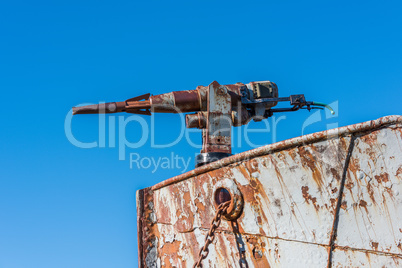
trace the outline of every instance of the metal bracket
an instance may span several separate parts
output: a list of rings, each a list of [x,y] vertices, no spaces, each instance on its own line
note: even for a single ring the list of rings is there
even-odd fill
[[[215,81],[208,86],[207,99],[206,126],[202,131],[202,139],[203,143],[201,153],[196,158],[196,167],[198,167],[213,162],[231,155],[231,138],[232,116],[232,110],[231,97],[226,86],[221,85]]]
[[[282,102],[286,101],[290,101],[291,105],[297,105],[301,104],[306,103],[305,98],[303,94],[300,94],[296,95],[292,95],[288,97],[272,98],[263,98],[251,100],[249,99],[244,95],[243,94],[241,100],[243,104],[250,104],[267,103]]]
[[[231,153],[231,129],[232,125],[231,110],[232,112],[231,98],[226,87],[216,82],[212,82],[208,87],[208,96],[206,128],[203,132],[203,144],[202,153],[214,152]]]

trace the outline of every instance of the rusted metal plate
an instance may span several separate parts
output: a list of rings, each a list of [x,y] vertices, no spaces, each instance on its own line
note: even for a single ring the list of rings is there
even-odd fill
[[[248,267],[300,267],[301,264],[307,267],[325,267],[327,263],[327,247],[319,245],[302,243],[268,238],[260,236],[247,235],[241,234],[241,241],[245,249],[244,259],[241,259],[236,241],[233,234],[219,231],[216,236],[216,239],[209,249],[209,253],[208,257],[203,263],[203,267],[241,267],[240,262],[247,261]],[[172,225],[159,224],[158,228],[159,232],[158,240],[154,244],[159,246],[155,250],[160,254],[153,264],[149,258],[148,265],[156,265],[153,267],[191,267],[193,263],[197,260],[198,250],[194,250],[194,244],[203,244],[207,231],[202,229],[195,229],[193,232],[177,233]],[[311,259],[304,258],[312,255]]]
[[[395,234],[402,226],[400,219],[401,211],[399,189],[400,185],[402,147],[400,126],[402,118],[396,116],[309,135],[266,146],[221,160],[199,168],[138,192],[137,201],[138,213],[139,257],[140,267],[190,267],[197,261],[199,249],[204,245],[205,236],[216,213],[214,194],[222,186],[232,193],[233,209],[241,207],[240,216],[235,222],[223,220],[209,249],[209,256],[203,261],[204,267],[242,267],[246,262],[249,267],[322,267],[347,263],[353,266],[360,262],[367,263],[372,259],[377,263],[387,263],[402,256],[398,246],[401,234]],[[375,191],[367,189],[363,182],[367,183],[364,176],[374,176],[370,183],[378,182]],[[361,228],[366,228],[368,219],[374,224],[369,231],[361,232]],[[371,247],[371,241],[378,242],[378,247]],[[371,197],[376,203],[370,206]],[[361,199],[368,203],[365,207]],[[386,204],[389,210],[383,209]]]
[[[395,126],[360,135],[356,139],[346,179],[343,205],[339,217],[338,236],[335,244],[341,246],[347,246],[352,248],[378,251],[398,254],[402,254],[402,136],[401,126]]]
[[[341,268],[346,267],[350,268],[371,267],[402,267],[402,256],[393,254],[384,254],[379,252],[369,251],[365,251],[353,250],[349,248],[341,248],[337,247],[333,252],[334,256],[334,260],[332,263],[332,267]]]

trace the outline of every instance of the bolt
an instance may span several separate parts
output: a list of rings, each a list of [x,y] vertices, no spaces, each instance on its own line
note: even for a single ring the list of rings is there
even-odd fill
[[[259,249],[254,248],[253,253],[255,259],[259,259],[263,257],[263,254],[261,250]]]
[[[219,88],[217,91],[218,94],[220,95],[224,95],[225,94],[225,90],[223,88]]]

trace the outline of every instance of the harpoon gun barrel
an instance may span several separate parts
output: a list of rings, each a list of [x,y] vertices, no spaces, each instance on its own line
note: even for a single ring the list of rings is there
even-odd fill
[[[269,117],[278,112],[290,112],[302,109],[319,109],[328,108],[333,114],[334,112],[328,105],[321,103],[306,101],[302,94],[278,98],[278,89],[275,83],[269,81],[253,82],[248,84],[238,83],[230,85],[221,85],[215,81],[207,86],[199,86],[194,90],[176,91],[152,96],[148,93],[125,101],[104,103],[73,108],[73,114],[92,114],[117,113],[122,112],[147,115],[154,113],[193,113],[186,115],[186,128],[197,128],[202,129],[203,144],[201,154],[196,157],[196,166],[200,166],[230,155],[231,151],[231,126],[239,126],[247,124],[251,120],[260,121]],[[273,108],[280,102],[290,102],[291,107],[283,108]]]
[[[163,94],[151,96],[149,93],[121,102],[114,102],[97,104],[78,107],[73,107],[73,114],[93,114],[116,113],[122,112],[138,114],[144,114],[149,115],[153,112],[158,113],[182,113],[202,111],[207,111],[207,87],[199,86],[196,90],[175,91]],[[228,85],[230,94],[232,98],[232,102],[235,106],[240,100],[240,90],[243,84],[237,84],[235,85]]]

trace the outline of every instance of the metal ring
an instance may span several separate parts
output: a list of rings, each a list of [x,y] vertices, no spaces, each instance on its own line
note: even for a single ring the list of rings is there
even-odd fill
[[[243,197],[236,183],[232,180],[226,178],[220,180],[214,185],[214,189],[213,194],[215,208],[218,209],[219,204],[217,204],[215,197],[216,197],[217,191],[221,189],[225,189],[229,192],[230,196],[230,204],[227,210],[227,213],[222,216],[227,220],[231,221],[235,220],[240,217],[241,214],[243,210],[244,202]]]

